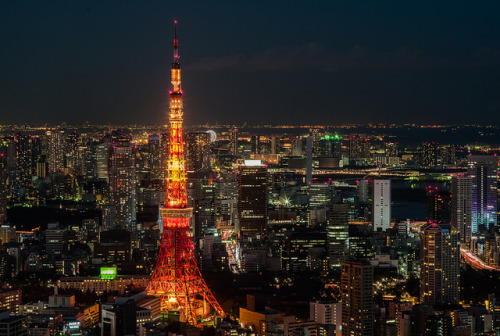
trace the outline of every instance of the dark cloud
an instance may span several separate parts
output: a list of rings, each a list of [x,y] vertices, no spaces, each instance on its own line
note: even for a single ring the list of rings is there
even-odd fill
[[[472,53],[471,57],[467,59],[449,58],[438,58],[427,54],[422,50],[409,47],[402,47],[378,54],[366,47],[357,45],[346,52],[340,53],[329,51],[321,44],[315,42],[311,42],[301,46],[291,47],[274,47],[248,55],[235,55],[216,58],[204,58],[187,66],[187,71],[222,71],[226,70],[242,72],[312,69],[326,71],[356,68],[386,68],[409,67],[416,68],[442,66],[485,66],[500,63],[500,52],[491,48],[482,48]]]

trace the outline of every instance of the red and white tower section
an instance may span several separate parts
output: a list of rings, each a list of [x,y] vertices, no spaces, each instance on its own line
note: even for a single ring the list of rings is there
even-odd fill
[[[156,266],[147,289],[148,294],[161,297],[163,317],[176,319],[194,325],[206,324],[214,320],[217,315],[224,318],[225,314],[203,279],[196,262],[190,228],[190,219],[192,215],[192,208],[188,207],[186,187],[186,175],[184,151],[183,126],[183,102],[181,86],[181,73],[178,50],[177,30],[176,29],[177,21],[175,21],[174,56],[171,73],[171,82],[174,88],[170,92],[170,108],[169,119],[170,125],[166,183],[167,193],[165,205],[160,211],[163,221],[163,232]]]

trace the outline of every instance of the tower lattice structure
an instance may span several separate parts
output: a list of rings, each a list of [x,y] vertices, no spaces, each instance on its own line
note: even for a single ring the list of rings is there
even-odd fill
[[[171,82],[174,90],[170,91],[170,108],[169,119],[170,125],[166,184],[167,188],[167,193],[165,205],[160,211],[163,222],[163,232],[156,266],[147,289],[149,295],[161,297],[162,316],[178,315],[179,320],[194,325],[199,325],[218,316],[226,316],[203,279],[197,264],[190,232],[190,219],[192,215],[192,208],[188,208],[186,185],[187,178],[185,166],[183,130],[183,103],[181,85],[181,74],[178,50],[177,23],[175,21],[174,56],[171,73]]]

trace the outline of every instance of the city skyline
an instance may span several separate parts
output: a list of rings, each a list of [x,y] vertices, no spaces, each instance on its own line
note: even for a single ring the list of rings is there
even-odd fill
[[[3,123],[48,122],[93,123],[142,122],[166,124],[168,73],[170,23],[176,18],[184,24],[180,35],[185,41],[185,86],[191,94],[186,97],[186,109],[190,112],[187,125],[218,121],[222,123],[240,123],[249,122],[280,123],[284,115],[291,116],[292,124],[313,123],[403,122],[444,123],[452,119],[457,123],[498,123],[498,101],[495,82],[500,70],[498,59],[499,49],[496,41],[498,5],[492,0],[473,5],[446,1],[435,4],[401,4],[395,1],[380,4],[331,2],[327,4],[268,3],[264,12],[258,4],[212,3],[178,4],[158,2],[145,4],[124,3],[48,3],[37,5],[22,1],[8,4],[2,12],[3,44],[5,51],[0,58],[5,74],[0,82]]]

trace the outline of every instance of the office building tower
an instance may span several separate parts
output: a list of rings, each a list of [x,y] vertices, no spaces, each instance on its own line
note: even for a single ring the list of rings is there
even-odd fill
[[[229,130],[229,148],[230,154],[234,156],[238,156],[238,129],[234,128],[233,128]]]
[[[186,135],[186,154],[186,170],[189,172],[195,172],[203,170],[208,170],[210,167],[210,133],[204,132],[188,132]]]
[[[330,183],[326,183],[320,182],[322,183],[313,183],[309,184],[308,188],[309,202],[309,208],[313,209],[316,208],[329,208],[331,203],[334,192],[334,187]]]
[[[46,251],[48,255],[53,256],[59,256],[63,254],[64,248],[64,229],[59,228],[59,223],[49,223],[46,231],[45,229],[45,241]]]
[[[440,223],[445,223],[449,224],[451,220],[451,196],[448,191],[442,190],[436,187],[427,187],[427,219],[429,222]]]
[[[348,223],[349,215],[349,204],[331,204],[327,226],[328,249],[329,265],[330,268],[340,268],[342,262],[346,259],[347,255],[349,232],[349,221]]]
[[[251,140],[251,150],[252,154],[260,154],[260,139],[259,135],[252,135]]]
[[[442,224],[430,223],[421,228],[420,239],[420,298],[422,303],[439,306],[444,305],[453,305],[459,303],[460,285],[460,250],[459,231],[449,224],[441,223]]]
[[[308,183],[309,184],[312,180],[312,168],[313,148],[313,138],[314,137],[310,136],[306,138],[306,183]]]
[[[110,202],[117,206],[116,217],[116,224],[122,228],[131,231],[135,231],[136,219],[136,172],[134,150],[130,143],[126,142],[121,144],[113,145],[110,149],[109,172]]]
[[[148,162],[150,174],[150,179],[161,179],[162,175],[161,154],[160,156],[161,146],[160,138],[157,134],[153,134],[149,136],[148,145]]]
[[[373,181],[373,227],[374,231],[380,230],[384,231],[391,227],[391,181],[387,180],[377,179]]]
[[[1,224],[0,227],[0,245],[8,243],[16,239],[16,228],[11,226],[7,224]]]
[[[318,322],[320,324],[331,325],[335,325],[338,331],[341,330],[342,312],[342,303],[340,302],[315,301],[310,303],[310,320]]]
[[[463,174],[459,174],[452,177],[451,196],[451,223],[455,228],[459,230],[460,236],[460,241],[468,248],[471,240],[472,228],[472,179],[470,176]]]
[[[193,240],[194,244],[198,246],[201,237],[211,229],[215,230],[216,204],[216,186],[214,173],[208,172],[198,172],[196,173],[188,173],[188,205],[193,208],[194,221]]]
[[[422,165],[427,166],[436,166],[438,162],[438,144],[434,142],[426,142],[422,144],[421,155],[421,161]]]
[[[490,156],[468,155],[468,175],[470,175],[472,180],[472,204],[471,208],[472,218],[471,229],[473,234],[482,229],[488,229],[497,225],[497,176],[498,158],[495,156]]]
[[[363,158],[369,158],[370,156],[370,145],[367,139],[359,135],[351,135],[348,140],[349,140],[348,147],[349,145],[349,157],[352,158],[356,159]]]
[[[359,181],[357,185],[357,193],[359,200],[360,204],[369,204],[370,196],[371,192],[370,191],[371,184],[374,182],[372,180],[368,180],[364,179]]]
[[[319,141],[319,152],[315,154],[319,157],[325,157],[342,158],[342,150],[341,143],[342,139],[337,133],[333,134],[327,133],[321,137]]]
[[[456,163],[455,154],[455,146],[451,145],[447,146],[444,146],[440,148],[440,156],[441,164],[446,165],[453,165]]]
[[[22,304],[22,293],[21,289],[0,289],[0,311],[8,310],[13,315],[19,314],[20,305]]]
[[[97,145],[96,148],[96,172],[97,178],[106,180],[107,182],[109,179],[109,168],[108,170],[109,162],[109,143],[106,139],[104,142]]]
[[[0,145],[0,226],[6,222],[7,218],[7,198],[8,194],[7,181],[7,152],[6,154],[7,148]]]
[[[64,154],[65,154],[63,146],[64,140],[64,131],[53,130],[55,131],[47,131],[46,135],[47,147],[47,153],[48,169],[50,173],[58,172],[64,168]]]
[[[391,157],[398,156],[398,143],[390,142],[385,142],[384,144],[384,148],[385,156]]]
[[[170,138],[169,132],[161,132],[160,135],[160,153],[161,175],[161,180],[164,181],[166,180],[167,169],[168,163],[168,151]]]
[[[279,150],[279,139],[276,135],[272,135],[270,138],[271,146],[270,151],[272,155],[274,155],[278,154]]]
[[[362,261],[346,261],[342,262],[341,277],[342,317],[342,336],[369,336],[373,335],[373,322],[374,318],[373,311],[373,269],[369,262]]]
[[[262,164],[260,160],[245,160],[245,163],[239,167],[238,182],[238,215],[240,230],[241,233],[250,235],[263,234],[266,230],[267,225],[268,187],[267,183],[268,177],[266,165]]]
[[[126,302],[118,304],[114,303],[102,305],[101,316],[101,323],[102,327],[101,332],[101,336],[135,335],[137,330],[137,312],[136,314],[137,307],[136,303],[132,298]]]
[[[15,179],[12,181],[15,189],[17,199],[21,199],[25,196],[29,195],[33,187],[32,180],[33,167],[32,156],[32,138],[30,134],[21,133],[17,133],[14,138],[15,146],[16,167],[15,168]]]

